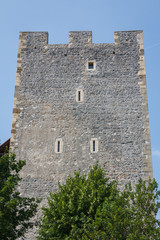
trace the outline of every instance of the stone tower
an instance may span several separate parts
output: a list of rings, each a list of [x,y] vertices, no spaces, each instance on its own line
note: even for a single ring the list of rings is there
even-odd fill
[[[23,180],[21,186],[21,191],[24,195],[45,198],[50,191],[54,192],[57,188],[58,181],[63,182],[69,174],[73,173],[74,169],[82,168],[82,172],[86,172],[89,166],[94,164],[97,160],[106,169],[108,176],[112,179],[117,179],[122,186],[130,180],[134,185],[140,177],[144,179],[152,178],[152,168],[148,111],[144,60],[143,31],[127,31],[114,33],[115,43],[111,44],[92,44],[92,32],[88,31],[81,32],[69,32],[69,44],[48,44],[48,32],[20,32],[15,92],[11,136],[11,147],[18,159],[26,160],[26,164],[21,173]]]

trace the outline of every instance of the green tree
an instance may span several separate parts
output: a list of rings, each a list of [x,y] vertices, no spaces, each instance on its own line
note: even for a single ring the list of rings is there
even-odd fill
[[[14,240],[18,238],[23,236],[28,228],[33,227],[34,222],[30,220],[36,213],[39,200],[35,200],[34,198],[27,198],[21,197],[19,192],[16,189],[18,184],[21,179],[19,176],[19,172],[25,164],[25,161],[16,161],[15,156],[16,155],[7,153],[0,158],[0,239],[5,240]]]
[[[155,217],[160,206],[158,200],[160,193],[157,189],[157,185],[155,181],[150,181],[146,183],[140,179],[135,189],[132,189],[131,184],[128,184],[122,192],[118,190],[116,181],[110,181],[105,176],[104,170],[97,164],[90,169],[88,176],[80,175],[79,171],[75,173],[74,177],[68,177],[65,184],[61,185],[59,183],[59,191],[53,194],[51,193],[48,199],[48,207],[43,207],[43,217],[41,226],[39,232],[38,240],[86,240],[90,239],[97,240],[146,240],[151,239],[156,240],[160,239],[160,222]]]

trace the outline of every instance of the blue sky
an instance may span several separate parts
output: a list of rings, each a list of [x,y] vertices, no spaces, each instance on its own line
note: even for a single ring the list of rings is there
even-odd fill
[[[19,35],[20,31],[49,31],[49,43],[68,43],[68,31],[93,30],[93,43],[109,43],[114,42],[114,31],[129,30],[144,30],[145,63],[146,67],[147,85],[149,112],[151,136],[153,167],[154,176],[160,184],[160,129],[159,125],[160,113],[160,93],[159,95],[160,84],[160,0],[136,0],[132,1],[126,0],[47,0],[0,0],[0,28],[1,32],[0,37],[0,72],[1,76],[0,81],[0,101],[1,105],[0,126],[0,139],[1,143],[7,140],[10,136],[15,79],[16,75],[16,66]]]

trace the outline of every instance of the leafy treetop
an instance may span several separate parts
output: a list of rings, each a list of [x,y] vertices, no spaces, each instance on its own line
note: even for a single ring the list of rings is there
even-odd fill
[[[59,184],[59,191],[53,194],[51,193],[48,199],[48,207],[43,207],[43,217],[41,226],[39,232],[38,240],[86,240],[90,239],[97,240],[146,240],[151,239],[156,240],[160,239],[160,222],[155,217],[158,211],[160,204],[158,201],[160,193],[157,189],[157,182],[149,180],[146,184],[141,178],[135,189],[132,189],[131,184],[127,184],[124,190],[120,192],[117,187],[117,181],[109,181],[109,179],[105,177],[105,171],[97,164],[90,169],[88,176],[84,175],[80,175],[80,171],[76,171],[73,177],[68,177],[65,184]]]
[[[19,237],[23,237],[25,233],[28,228],[32,228],[35,223],[30,220],[35,214],[37,210],[39,200],[35,200],[34,198],[29,198],[21,197],[19,192],[16,189],[18,184],[21,179],[19,176],[19,172],[25,164],[25,161],[16,161],[14,154],[10,153],[11,154],[7,153],[0,158],[0,239],[7,240],[14,240]]]

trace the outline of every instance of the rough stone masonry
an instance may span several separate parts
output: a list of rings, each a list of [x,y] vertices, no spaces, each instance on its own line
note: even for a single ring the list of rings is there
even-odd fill
[[[144,59],[143,36],[143,31],[126,31],[114,32],[115,43],[109,44],[105,43],[97,44],[92,44],[92,32],[88,31],[69,32],[69,44],[48,44],[48,32],[20,32],[17,67],[11,138],[11,149],[16,153],[17,159],[26,160],[26,165],[21,172],[22,182],[20,188],[23,195],[46,198],[50,192],[56,191],[58,181],[63,182],[69,174],[73,174],[74,170],[81,168],[82,172],[87,172],[89,166],[94,164],[97,160],[105,169],[110,179],[117,179],[122,187],[130,180],[134,185],[140,177],[144,179],[152,178],[152,168],[150,138]]]

